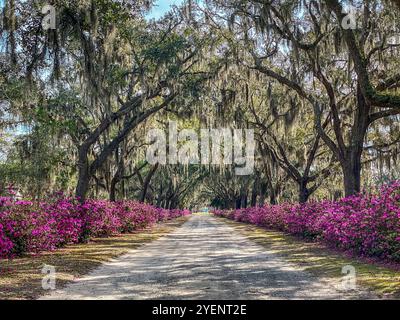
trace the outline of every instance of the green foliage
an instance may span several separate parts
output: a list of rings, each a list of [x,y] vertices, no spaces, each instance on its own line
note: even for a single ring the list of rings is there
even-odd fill
[[[292,201],[297,199],[301,177],[312,180],[307,186],[315,186],[314,198],[337,197],[343,188],[338,156],[328,144],[329,140],[343,149],[343,155],[354,149],[357,141],[366,149],[362,155],[364,186],[396,176],[399,171],[399,132],[397,115],[385,116],[363,130],[358,130],[360,107],[358,75],[342,30],[325,5],[310,1],[208,1],[206,6],[192,3],[189,20],[186,8],[177,8],[158,21],[146,21],[145,15],[152,1],[117,1],[111,0],[57,1],[57,30],[44,31],[40,26],[43,16],[40,11],[42,1],[29,1],[16,2],[16,12],[4,12],[7,23],[0,36],[5,45],[0,45],[0,147],[4,146],[0,161],[1,188],[10,183],[16,184],[22,193],[38,196],[46,192],[61,189],[73,192],[79,176],[79,168],[90,168],[89,191],[91,196],[107,197],[114,185],[117,197],[139,197],[144,189],[144,181],[154,168],[145,162],[147,129],[154,127],[165,129],[168,120],[177,120],[181,128],[226,127],[255,129],[258,145],[255,173],[245,178],[235,177],[231,167],[169,166],[157,168],[149,183],[146,201],[165,206],[176,207],[188,205],[192,202],[200,205],[235,206],[256,201]],[[399,67],[399,47],[389,45],[388,37],[398,34],[398,26],[388,26],[398,12],[386,1],[368,1],[371,14],[368,18],[360,11],[357,18],[370,20],[368,34],[355,30],[356,47],[371,83],[364,90],[369,115],[400,104],[397,82],[387,89],[379,91],[375,88],[397,74]],[[327,121],[324,127],[325,137],[317,134],[313,101],[321,105],[321,121]],[[319,141],[313,158],[309,161],[315,141]],[[331,86],[334,98],[327,89],[322,75]],[[334,126],[333,107],[337,108],[338,117]],[[321,173],[327,168],[331,169],[329,178]],[[78,153],[84,149],[86,158],[81,160]],[[155,113],[149,112],[160,105],[164,106]],[[12,17],[18,22],[12,27]]]

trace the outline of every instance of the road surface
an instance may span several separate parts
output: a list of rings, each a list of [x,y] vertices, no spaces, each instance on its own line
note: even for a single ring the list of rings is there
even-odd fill
[[[165,236],[104,264],[89,274],[64,288],[53,292],[41,299],[204,299],[208,300],[221,299],[227,300],[238,299],[350,299],[371,298],[370,294],[362,290],[343,291],[339,280],[320,279],[285,260],[241,235],[222,220],[208,215],[193,215],[187,222],[173,232]]]

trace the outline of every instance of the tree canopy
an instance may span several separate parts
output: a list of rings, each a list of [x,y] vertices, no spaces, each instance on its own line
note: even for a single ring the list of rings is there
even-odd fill
[[[355,194],[374,185],[399,177],[400,51],[400,7],[397,1],[374,0],[362,1],[227,0],[187,1],[173,9],[159,20],[147,19],[146,14],[153,5],[152,1],[83,0],[25,1],[5,0],[1,13],[0,48],[0,196],[15,188],[23,195],[38,199],[60,189],[83,200],[88,197],[107,197],[114,201],[120,199],[135,199],[168,208],[210,205],[224,208],[243,207],[290,201],[304,202],[314,198],[336,198]],[[256,142],[254,171],[251,175],[237,176],[232,164],[151,164],[145,159],[149,142],[146,135],[154,127],[168,132],[168,121],[176,122],[179,130],[189,128],[199,132],[204,128],[253,129]],[[48,3],[55,8],[56,29],[43,29],[43,7]]]

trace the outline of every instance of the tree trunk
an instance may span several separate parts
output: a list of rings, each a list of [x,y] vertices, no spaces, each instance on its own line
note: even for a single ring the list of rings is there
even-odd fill
[[[248,200],[247,198],[247,194],[243,194],[241,197],[241,208],[247,208],[247,204]]]
[[[265,193],[262,194],[261,193],[258,199],[258,205],[259,207],[263,207],[265,203],[265,199],[266,199]]]
[[[268,187],[266,183],[262,183],[260,184],[259,195],[258,204],[260,207],[264,206],[265,201],[267,192],[268,191]]]
[[[251,207],[253,207],[257,206],[257,199],[259,186],[259,182],[258,179],[255,179],[254,184],[252,190],[250,204]]]
[[[116,188],[118,181],[119,180],[114,177],[111,181],[110,186],[109,200],[112,202],[115,202],[116,200]]]
[[[354,195],[360,192],[361,180],[361,153],[356,150],[352,150],[349,154],[348,160],[342,165],[343,175],[344,175],[343,179],[345,192],[345,197],[349,196]]]
[[[251,202],[250,206],[252,207],[256,207],[257,205],[257,192],[254,192],[253,190],[251,198]]]
[[[89,182],[90,180],[88,176],[88,173],[84,172],[85,173],[79,174],[79,178],[78,183],[76,189],[76,197],[80,200],[78,201],[83,202],[86,200],[86,196],[89,188]]]
[[[236,206],[235,204],[236,209],[240,209],[241,207],[241,197],[237,197],[235,202]]]
[[[162,202],[163,186],[162,182],[161,181],[160,186],[158,193],[156,204],[157,207],[160,207]]]
[[[140,201],[143,202],[145,201],[147,193],[148,187],[153,176],[157,170],[158,168],[158,164],[157,164],[153,166],[153,167],[148,174],[145,180],[143,185],[143,189],[140,197]]]
[[[272,205],[276,205],[277,203],[276,195],[275,194],[274,190],[271,190],[270,195],[270,204]]]
[[[344,176],[343,178],[345,193],[345,197],[354,195],[360,192],[361,184],[361,159],[363,151],[364,138],[366,134],[369,123],[369,118],[370,106],[367,102],[362,94],[360,86],[357,87],[357,101],[358,105],[352,130],[351,142],[345,153],[346,155],[345,160],[341,164]]]
[[[78,154],[79,154],[78,167],[78,180],[75,194],[77,198],[78,198],[80,202],[84,202],[86,200],[86,196],[89,188],[90,179],[90,175],[88,161],[87,150],[84,146],[80,146]]]
[[[299,203],[305,203],[307,202],[310,195],[309,189],[307,187],[307,180],[305,180],[303,179],[299,184]]]

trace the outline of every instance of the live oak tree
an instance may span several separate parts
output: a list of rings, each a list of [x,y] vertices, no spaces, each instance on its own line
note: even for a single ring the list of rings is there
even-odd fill
[[[400,96],[394,91],[400,83],[400,74],[390,74],[394,65],[391,60],[395,60],[395,56],[399,54],[400,43],[391,43],[388,39],[392,35],[399,34],[398,26],[392,24],[394,29],[385,34],[385,21],[390,22],[390,9],[396,9],[390,6],[385,6],[381,9],[377,7],[380,3],[371,1],[365,3],[363,10],[362,28],[356,32],[350,29],[344,29],[342,23],[340,31],[350,59],[349,63],[353,64],[353,72],[357,77],[355,94],[357,107],[355,112],[349,145],[345,146],[338,131],[336,145],[325,136],[326,142],[339,158],[343,169],[346,195],[350,195],[360,191],[361,155],[363,151],[363,143],[370,125],[379,120],[388,117],[392,117],[400,114]],[[339,22],[344,19],[343,9],[339,1],[326,1],[329,10],[333,12]],[[333,86],[326,83],[325,86],[330,97],[331,110],[336,110],[335,96],[330,88]],[[319,70],[317,65],[317,73],[323,83],[327,81]],[[336,118],[336,127],[340,127],[340,119]],[[397,9],[396,15],[400,13]]]
[[[34,50],[29,61],[19,61],[27,82],[39,82],[43,76],[50,76],[53,82],[43,81],[50,91],[39,108],[41,113],[49,116],[52,112],[48,103],[49,99],[60,100],[61,95],[75,101],[63,101],[58,105],[52,105],[59,113],[54,115],[71,137],[77,148],[78,179],[76,189],[76,196],[84,200],[88,192],[91,180],[124,141],[144,120],[173,103],[183,105],[190,103],[190,98],[199,92],[201,83],[210,79],[218,69],[217,59],[224,60],[223,55],[210,61],[204,58],[202,46],[218,42],[205,32],[195,33],[192,27],[184,23],[181,15],[170,15],[160,22],[148,23],[144,21],[140,14],[143,9],[139,6],[133,7],[128,2],[94,1],[75,3],[61,1],[57,3],[57,18],[59,22],[56,30],[43,31],[40,25],[41,17],[37,15],[32,24],[24,25],[20,17],[20,29],[11,30],[8,38],[10,45],[10,59],[14,61],[15,52],[14,45],[16,34],[22,39],[30,37],[34,39]],[[28,2],[20,6],[25,10],[37,8],[33,2]]]
[[[257,128],[259,147],[262,156],[277,164],[297,186],[298,192],[298,201],[302,203],[306,202],[311,195],[317,190],[334,169],[334,162],[332,158],[324,147],[322,140],[319,134],[315,134],[312,129],[313,123],[309,116],[312,111],[307,109],[299,111],[300,106],[296,104],[294,97],[290,97],[287,102],[284,102],[285,98],[281,99],[271,89],[267,91],[267,96],[263,95],[262,91],[257,93],[257,97],[262,102],[256,104],[252,96],[250,107],[255,127]],[[282,106],[286,106],[286,110]]]
[[[128,30],[122,30],[129,24],[126,20],[120,32],[124,32],[121,37],[125,42],[132,59],[126,69],[122,71],[120,81],[124,83],[125,87],[112,90],[117,107],[107,113],[80,144],[78,154],[79,177],[76,192],[77,196],[84,200],[88,189],[91,176],[98,170],[119,145],[139,124],[158,111],[165,108],[175,101],[179,93],[189,96],[199,83],[208,79],[215,70],[206,65],[204,69],[199,62],[199,56],[201,52],[200,41],[194,36],[188,37],[183,35],[192,32],[189,28],[179,30],[181,23],[180,18],[172,17],[161,23],[162,27],[154,24],[152,32],[143,31],[133,37],[126,34]],[[90,162],[87,157],[90,150],[104,132],[108,131],[113,124],[119,121],[124,121],[122,127],[108,143],[102,147],[101,152]],[[134,41],[139,41],[140,47],[136,45]],[[99,81],[93,81],[98,85]],[[104,53],[100,51],[100,56]],[[186,103],[181,99],[181,103]]]
[[[397,178],[400,172],[399,77],[400,31],[397,22],[400,12],[397,1],[372,0],[364,1],[225,0],[187,1],[159,20],[148,21],[145,16],[153,1],[133,1],[93,0],[23,1],[5,0],[2,8],[0,38],[0,181],[1,194],[10,183],[27,195],[38,198],[59,189],[73,193],[83,200],[87,197],[107,197],[112,201],[131,198],[171,208],[210,202],[217,206],[235,208],[287,201],[306,201],[310,198],[337,198],[342,193],[351,195],[370,185]],[[145,138],[149,127],[162,127],[172,118],[186,128],[225,127],[254,129],[257,142],[254,174],[238,178],[230,166],[156,165],[147,163],[145,155],[148,144]],[[45,4],[55,5],[57,29],[43,30],[41,8]]]
[[[342,169],[345,194],[351,195],[360,191],[362,156],[365,141],[371,124],[383,118],[392,117],[398,114],[398,94],[392,91],[396,89],[399,81],[398,74],[393,73],[398,63],[399,44],[389,41],[400,32],[397,25],[392,23],[399,11],[389,3],[383,1],[366,1],[358,11],[355,18],[359,23],[355,30],[345,27],[342,22],[348,17],[339,1],[324,1],[320,3],[313,1],[229,1],[223,3],[217,2],[221,7],[228,8],[226,19],[246,47],[254,63],[248,67],[256,70],[280,84],[290,89],[307,103],[314,108],[315,126],[317,133],[340,163]],[[325,119],[329,119],[328,126],[324,126]],[[385,78],[379,82],[385,73]]]

